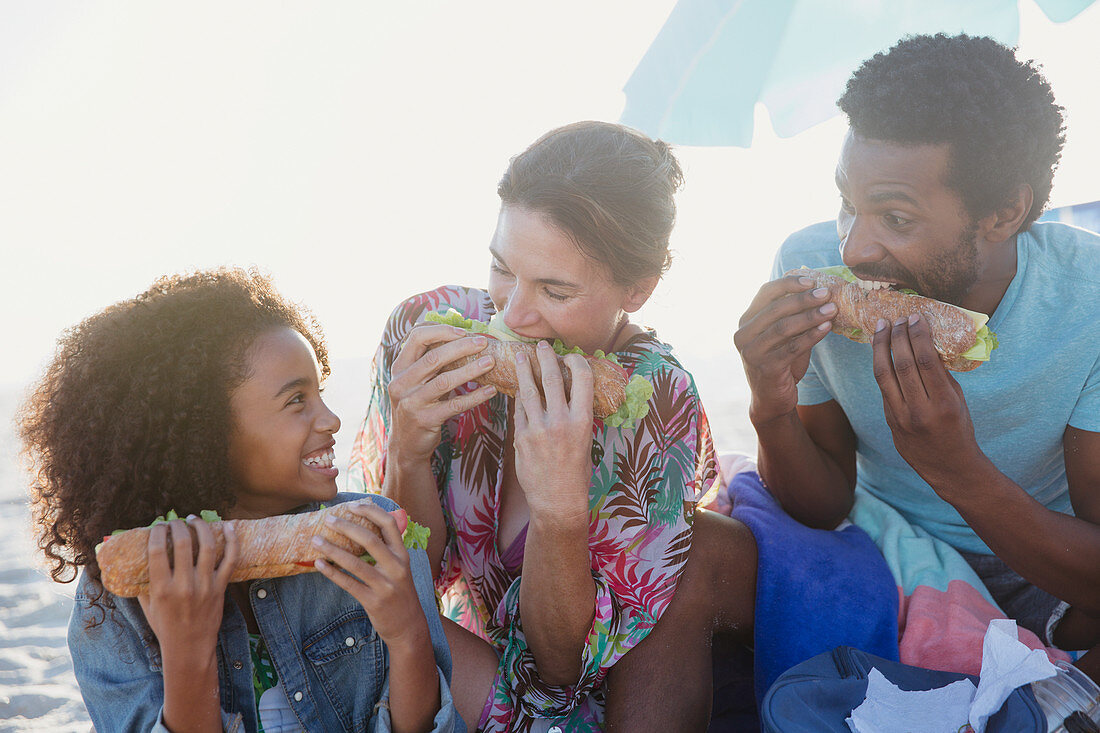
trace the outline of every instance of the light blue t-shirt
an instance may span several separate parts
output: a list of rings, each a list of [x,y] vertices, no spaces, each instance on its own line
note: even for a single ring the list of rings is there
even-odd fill
[[[1059,223],[1038,223],[1017,237],[1017,272],[988,325],[1001,342],[990,361],[967,373],[952,373],[964,392],[980,448],[1004,474],[1049,509],[1072,514],[1064,463],[1062,439],[1066,426],[1100,433],[1100,235]],[[831,333],[813,349],[808,372],[799,384],[799,404],[818,404],[835,399],[846,413],[857,437],[857,486],[886,501],[912,522],[961,550],[989,554],[990,550],[965,523],[955,509],[940,498],[897,453],[883,411],[881,394],[872,372],[872,348]],[[842,264],[835,222],[811,226],[790,236],[777,254],[773,276],[801,266],[818,267]]]

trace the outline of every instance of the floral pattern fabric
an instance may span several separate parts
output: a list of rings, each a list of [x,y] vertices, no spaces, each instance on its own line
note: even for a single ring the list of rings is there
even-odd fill
[[[717,489],[717,465],[708,423],[692,379],[652,331],[632,338],[616,356],[629,374],[639,374],[655,385],[649,412],[634,429],[611,428],[596,420],[593,430],[589,544],[591,571],[596,584],[595,618],[583,654],[583,672],[574,686],[554,686],[541,681],[524,635],[519,602],[520,577],[505,570],[496,536],[500,506],[504,442],[512,398],[501,395],[443,424],[441,442],[431,459],[447,526],[447,542],[437,588],[443,595],[445,615],[494,644],[502,658],[481,731],[543,731],[549,722],[571,731],[601,730],[603,715],[603,681],[612,665],[647,635],[670,602],[691,546],[691,521],[695,505]],[[375,358],[371,402],[352,451],[348,488],[378,491],[384,474],[390,404],[387,390],[391,367],[409,330],[429,312],[453,308],[467,317],[486,321],[495,311],[486,291],[447,285],[405,301],[391,314]]]

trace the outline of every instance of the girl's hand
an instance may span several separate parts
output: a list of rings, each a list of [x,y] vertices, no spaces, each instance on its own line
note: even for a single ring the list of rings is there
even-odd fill
[[[216,544],[213,532],[208,523],[192,515],[187,521],[177,520],[154,526],[150,531],[148,548],[149,592],[138,599],[148,621],[158,640],[164,657],[188,655],[200,660],[215,649],[223,612],[225,591],[237,561],[238,545],[233,521],[224,523],[225,546],[222,561],[216,565]],[[193,528],[198,544],[197,558],[192,562],[193,552],[192,535],[188,527]],[[173,564],[169,563],[167,549],[169,536],[173,544]]]
[[[442,424],[447,420],[486,401],[495,394],[495,387],[483,387],[463,395],[456,394],[456,389],[493,368],[493,359],[489,355],[459,368],[445,371],[456,360],[478,353],[487,343],[486,337],[462,338],[469,333],[459,328],[443,325],[417,325],[410,333],[392,367],[389,393],[392,412],[392,424],[390,430],[390,450],[401,463],[427,460],[439,443]]]
[[[540,363],[545,404],[535,384],[531,367],[524,353],[518,352],[516,359],[518,387],[514,417],[515,431],[516,473],[532,515],[559,521],[582,521],[586,529],[588,524],[588,496],[593,470],[591,459],[593,432],[593,375],[587,362],[579,353],[564,356],[572,375],[571,392],[566,396],[563,377],[553,350],[546,342],[540,342],[535,350]]]
[[[394,517],[376,505],[365,503],[356,503],[350,507],[352,512],[373,522],[382,532],[381,538],[368,529],[330,515],[325,519],[333,529],[364,548],[375,561],[373,566],[361,558],[339,548],[317,535],[312,541],[329,560],[315,560],[315,567],[328,578],[359,601],[383,641],[392,648],[414,639],[418,642],[428,635],[427,625],[413,581],[408,552],[404,546]]]

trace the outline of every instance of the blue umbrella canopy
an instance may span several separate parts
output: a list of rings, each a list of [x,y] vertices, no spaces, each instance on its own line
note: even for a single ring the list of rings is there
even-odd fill
[[[627,99],[621,122],[673,143],[702,146],[749,146],[752,142],[754,105],[759,101],[768,108],[776,134],[787,138],[838,113],[835,104],[848,77],[863,60],[889,47],[905,35],[942,32],[989,36],[1009,45],[1017,44],[1020,22],[1016,0],[680,0],[624,88]],[[1069,21],[1094,0],[1034,0],[1052,21]]]

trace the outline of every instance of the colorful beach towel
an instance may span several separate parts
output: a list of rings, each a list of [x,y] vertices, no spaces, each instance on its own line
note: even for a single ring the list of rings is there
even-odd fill
[[[793,665],[839,645],[852,646],[883,657],[926,668],[971,674],[980,673],[984,635],[990,619],[1006,618],[972,569],[953,547],[913,525],[882,501],[858,490],[849,522],[832,531],[810,529],[790,518],[767,491],[753,469],[732,473],[731,468],[747,469],[744,459],[722,458],[723,478],[732,516],[748,524],[758,542],[759,558],[755,629],[755,669],[758,701],[778,674]],[[1030,648],[1045,649],[1052,660],[1070,658],[1064,651],[1045,647],[1036,635],[1021,628],[1018,638]]]

